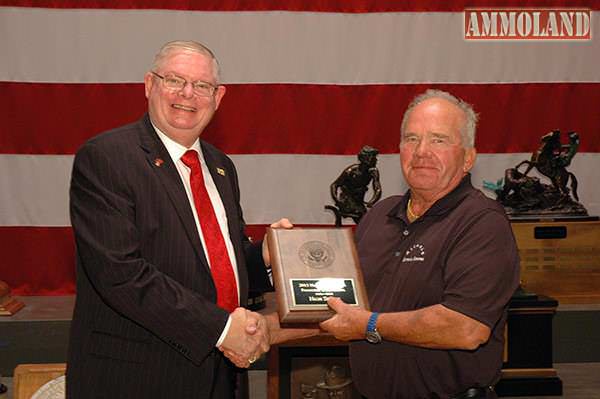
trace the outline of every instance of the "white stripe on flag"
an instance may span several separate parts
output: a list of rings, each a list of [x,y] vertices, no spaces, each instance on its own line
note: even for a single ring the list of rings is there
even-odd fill
[[[16,8],[4,7],[0,12],[0,81],[88,83],[141,82],[160,43],[176,39],[193,39],[204,42],[215,51],[224,68],[224,81],[230,83],[321,83],[344,84],[397,83],[599,82],[600,40],[573,42],[464,41],[463,36],[463,12],[418,12],[353,14],[310,12],[215,12],[156,10],[119,10]],[[600,37],[600,12],[592,12],[592,37]]]
[[[247,224],[268,224],[284,216],[299,224],[329,224],[333,222],[333,215],[323,207],[332,203],[329,193],[329,187],[345,167],[357,162],[355,156],[291,155],[234,155],[232,158],[238,170],[244,214]],[[69,226],[68,203],[68,190],[73,156],[0,155],[0,226]],[[581,201],[592,215],[600,215],[600,187],[597,183],[597,170],[600,163],[600,153],[579,153],[569,168],[579,179],[579,193]],[[506,168],[514,166],[521,161],[529,158],[530,154],[516,153],[512,154],[482,154],[478,158],[472,179],[474,186],[481,188],[483,180],[494,182],[502,177]],[[405,192],[406,186],[401,176],[398,154],[379,155],[378,167],[380,171],[384,197]],[[483,190],[487,195],[492,196],[489,191]]]

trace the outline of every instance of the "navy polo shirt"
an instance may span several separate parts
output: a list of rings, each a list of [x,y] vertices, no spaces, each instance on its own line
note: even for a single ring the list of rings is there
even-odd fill
[[[370,398],[446,398],[473,386],[486,386],[495,384],[500,376],[508,302],[519,283],[519,258],[511,227],[503,209],[499,204],[472,187],[468,174],[453,191],[438,201],[423,215],[410,224],[405,212],[410,193],[382,200],[364,216],[356,231],[357,248],[372,311],[383,312],[411,311],[439,303],[489,326],[492,332],[487,343],[472,351],[427,349],[384,340],[381,344],[374,345],[360,341],[351,343],[350,354],[353,380],[362,394]]]

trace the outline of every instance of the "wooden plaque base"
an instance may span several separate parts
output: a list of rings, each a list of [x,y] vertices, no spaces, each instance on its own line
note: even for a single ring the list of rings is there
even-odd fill
[[[267,229],[267,236],[276,292],[280,322],[297,324],[312,325],[332,317],[334,312],[329,309],[326,300],[332,296],[340,297],[346,303],[369,309],[367,297],[354,243],[353,234],[350,228],[296,228],[294,229]]]

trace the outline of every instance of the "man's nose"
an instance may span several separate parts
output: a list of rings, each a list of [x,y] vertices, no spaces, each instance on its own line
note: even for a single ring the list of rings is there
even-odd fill
[[[423,139],[419,140],[416,146],[415,151],[416,154],[422,156],[428,154],[430,150],[429,142],[425,138],[421,138]]]
[[[180,95],[181,95],[185,98],[190,98],[194,96],[194,92],[193,87],[191,82],[186,82],[184,86],[180,91]]]

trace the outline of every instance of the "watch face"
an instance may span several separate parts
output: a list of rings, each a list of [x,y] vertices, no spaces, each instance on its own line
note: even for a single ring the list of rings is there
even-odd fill
[[[366,340],[370,343],[376,344],[381,342],[381,338],[380,334],[376,331],[368,331],[366,334]]]

